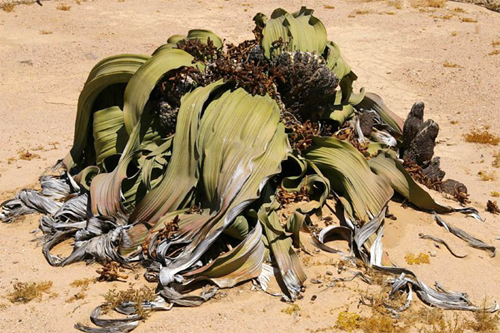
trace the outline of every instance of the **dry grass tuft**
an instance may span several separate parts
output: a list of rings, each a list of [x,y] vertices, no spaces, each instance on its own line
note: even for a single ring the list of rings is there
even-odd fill
[[[349,332],[352,332],[357,329],[360,328],[360,320],[361,318],[359,314],[347,312],[348,311],[344,311],[339,313],[336,322],[335,327],[342,330]]]
[[[445,6],[446,2],[446,0],[414,0],[411,2],[411,6],[415,8],[422,7],[441,8],[442,8]]]
[[[13,286],[15,290],[8,294],[8,299],[13,303],[27,303],[35,299],[40,300],[44,293],[48,294],[53,284],[52,281],[44,281],[39,283],[35,282],[25,282],[27,283],[20,282],[16,282]]]
[[[87,295],[82,291],[79,291],[68,299],[65,301],[68,303],[74,302],[75,301],[84,299]]]
[[[131,285],[128,290],[122,291],[117,291],[114,289],[109,290],[104,296],[105,299],[108,304],[103,310],[105,312],[115,308],[119,305],[126,302],[132,302],[136,304],[138,313],[144,320],[148,315],[148,311],[142,307],[142,303],[146,301],[153,301],[155,297],[155,293],[154,290],[148,287],[144,286],[138,289],[134,289]]]
[[[494,145],[498,145],[500,142],[500,137],[496,136],[497,135],[492,134],[486,130],[484,130],[481,132],[477,129],[473,129],[468,133],[464,134],[465,141],[467,142],[485,144]]]
[[[27,160],[29,161],[33,159],[39,159],[40,157],[40,155],[33,153],[29,152],[29,150],[19,150],[18,152],[19,156],[18,159],[21,160]]]
[[[293,314],[298,312],[302,309],[296,304],[292,304],[292,305],[285,308],[281,310],[281,312],[289,315],[293,315]]]
[[[467,17],[464,17],[460,18],[461,21],[467,23],[477,23],[477,20],[472,18]]]
[[[82,279],[76,280],[70,283],[70,286],[76,288],[80,288],[84,291],[88,290],[89,286],[91,283],[95,283],[97,281],[94,279],[89,278],[86,278]]]
[[[64,4],[60,4],[55,8],[62,11],[69,11],[71,8],[71,6]]]
[[[483,302],[481,311],[474,312],[473,316],[475,320],[466,322],[466,327],[470,330],[474,332],[481,333],[494,333],[499,332],[499,328],[500,320],[498,314],[494,314],[490,313],[485,310],[487,305],[487,301],[486,298]]]
[[[376,13],[372,10],[355,10],[355,11],[351,13],[348,17],[350,18],[354,18],[357,15],[365,15],[372,14]]]
[[[494,160],[493,158],[492,166],[496,168],[500,168],[500,152],[496,153],[493,156]]]
[[[1,5],[1,8],[6,12],[13,12],[15,7],[15,4],[11,3],[9,3]]]
[[[430,325],[432,326],[422,329],[422,333],[464,333],[466,328],[466,324],[464,320],[460,318],[458,314],[454,313],[453,319],[446,319],[443,315],[435,317]]]
[[[483,181],[492,181],[496,179],[496,175],[495,172],[489,172],[489,173],[485,171],[481,170],[478,173],[479,178]]]
[[[457,68],[461,67],[460,65],[446,61],[444,61],[443,66],[447,68]]]
[[[497,47],[500,46],[500,40],[494,40],[493,42],[492,40],[492,45],[493,47]]]
[[[395,8],[399,10],[402,9],[402,1],[400,0],[388,0],[387,5]]]
[[[500,197],[500,192],[496,191],[491,191],[491,196],[494,197]]]
[[[456,8],[454,8],[453,11],[457,13],[467,13],[467,11],[462,8],[458,7]]]
[[[499,55],[500,54],[500,50],[494,50],[489,53],[487,54],[490,55]]]
[[[40,29],[39,34],[44,35],[54,34],[53,33],[53,31],[47,30],[41,30]]]
[[[429,264],[430,262],[429,256],[428,254],[420,253],[416,256],[413,254],[409,254],[405,256],[405,259],[408,264],[411,265]]]
[[[331,5],[323,5],[323,8],[326,9],[335,9],[335,7]]]

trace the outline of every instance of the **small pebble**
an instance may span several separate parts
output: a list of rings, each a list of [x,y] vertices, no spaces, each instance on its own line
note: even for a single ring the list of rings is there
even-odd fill
[[[330,276],[334,274],[330,271],[326,271],[326,275],[329,275]]]
[[[311,282],[313,284],[320,284],[323,282],[321,280],[317,279],[311,279],[310,283]]]
[[[317,295],[313,295],[311,298],[311,301],[315,301],[317,299]]]

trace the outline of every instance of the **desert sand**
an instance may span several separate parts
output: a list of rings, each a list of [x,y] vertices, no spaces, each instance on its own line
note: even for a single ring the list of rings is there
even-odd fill
[[[401,10],[385,1],[325,1],[143,0],[103,0],[74,2],[68,0],[69,11],[58,10],[59,1],[46,1],[42,5],[19,5],[11,12],[0,12],[0,201],[11,198],[19,189],[36,185],[38,176],[66,154],[71,147],[78,95],[91,68],[101,58],[118,53],[150,53],[171,35],[184,33],[193,28],[211,29],[229,42],[238,42],[251,38],[252,18],[259,11],[268,14],[278,6],[293,11],[304,5],[315,9],[315,15],[325,23],[330,39],[338,43],[345,58],[359,77],[356,86],[381,94],[389,108],[404,118],[415,101],[422,100],[426,103],[426,116],[438,122],[441,128],[436,152],[448,177],[464,182],[468,187],[472,206],[479,210],[485,221],[480,222],[457,213],[443,218],[491,245],[498,246],[500,218],[484,211],[492,191],[500,191],[500,171],[492,167],[493,155],[499,152],[499,147],[464,142],[463,135],[473,128],[487,127],[492,134],[500,135],[500,54],[489,54],[500,48],[491,43],[500,39],[500,14],[469,4],[449,2],[442,8],[412,7],[410,1],[403,1]],[[97,277],[97,264],[78,263],[62,268],[53,268],[45,260],[40,249],[33,240],[39,217],[33,214],[10,224],[0,224],[0,332],[72,332],[76,321],[87,323],[91,310],[103,301],[102,295],[112,288],[125,289],[129,283],[146,284],[141,271],[129,272],[127,282],[97,283],[91,285],[84,299],[71,302],[66,301],[80,290],[69,285],[76,279]],[[175,308],[168,312],[155,313],[137,328],[136,332],[304,332],[333,326],[340,311],[367,311],[362,307],[358,309],[359,291],[367,289],[365,282],[355,280],[324,291],[307,281],[303,300],[296,301],[301,310],[292,315],[282,312],[288,305],[262,292],[252,291],[250,282],[224,292],[217,298],[198,308]],[[467,292],[477,304],[485,297],[500,301],[500,258],[470,247],[438,226],[429,214],[391,203],[390,210],[398,219],[387,221],[384,249],[394,262],[406,267],[405,254],[432,253],[429,265],[410,266],[429,286],[438,281],[450,290]],[[11,304],[6,297],[15,282],[39,281],[52,280],[54,295],[26,304]],[[419,239],[418,233],[431,234],[444,239],[459,253],[469,255],[463,259],[455,258],[443,247],[437,249],[431,241]],[[329,271],[336,275],[336,268],[329,263],[309,264],[305,266],[310,279]],[[477,176],[478,171],[496,172],[496,180],[483,181]],[[434,198],[457,207],[454,202],[433,191]],[[29,160],[18,159],[26,151],[35,155]],[[57,251],[70,251],[68,246]]]

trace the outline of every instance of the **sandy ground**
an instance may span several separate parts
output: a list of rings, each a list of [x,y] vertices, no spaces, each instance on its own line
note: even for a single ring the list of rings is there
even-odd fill
[[[427,106],[426,115],[439,123],[441,128],[437,150],[448,177],[461,180],[468,186],[473,206],[482,212],[484,223],[455,214],[444,218],[490,244],[498,245],[500,218],[484,212],[486,200],[491,199],[491,191],[500,191],[500,181],[480,181],[478,171],[496,172],[491,163],[498,147],[466,143],[462,136],[474,127],[489,126],[490,132],[500,135],[500,55],[489,55],[495,48],[491,42],[500,39],[500,14],[475,6],[450,2],[442,9],[415,8],[404,2],[401,10],[380,1],[271,1],[177,0],[103,1],[69,2],[70,11],[57,10],[58,1],[44,2],[44,6],[17,6],[13,13],[0,12],[0,200],[9,198],[20,188],[33,186],[43,170],[65,155],[71,146],[78,95],[89,71],[99,59],[117,53],[150,53],[171,35],[184,33],[191,28],[210,28],[228,41],[238,42],[251,37],[253,15],[259,11],[270,14],[273,9],[280,6],[292,11],[303,5],[316,9],[316,14],[325,24],[330,38],[339,44],[344,56],[359,76],[358,86],[379,93],[396,113],[405,117],[414,101],[423,100]],[[83,300],[72,302],[66,301],[79,290],[69,286],[76,279],[96,276],[97,265],[76,264],[63,268],[52,268],[45,261],[30,232],[38,227],[38,216],[31,216],[9,225],[0,225],[0,332],[70,332],[77,321],[87,322],[91,309],[103,300],[102,296],[109,288],[126,288],[129,283],[144,284],[143,277],[131,272],[127,283],[100,283],[92,285]],[[198,308],[187,309],[175,308],[169,312],[155,314],[138,328],[137,332],[158,332],[162,331],[305,332],[333,325],[340,310],[358,311],[359,289],[367,289],[362,282],[357,281],[324,291],[309,282],[303,299],[297,302],[301,310],[291,316],[281,311],[288,306],[268,295],[250,290],[252,284],[245,284]],[[438,227],[430,215],[391,204],[391,210],[399,218],[388,223],[384,240],[385,249],[395,262],[405,266],[404,256],[409,253],[432,252],[430,265],[412,266],[422,280],[432,285],[436,280],[451,290],[467,291],[472,299],[478,301],[487,296],[500,302],[500,261],[466,245]],[[37,281],[51,280],[58,295],[25,305],[11,304],[5,297],[16,281]],[[459,253],[469,255],[464,259],[455,258],[445,249],[436,249],[430,241],[418,239],[421,232],[444,238]],[[310,278],[336,268],[320,260],[306,267]],[[29,160],[19,160],[20,152],[28,151],[39,156]],[[461,22],[465,16],[478,22]],[[454,67],[444,67],[445,62],[458,65]],[[435,193],[440,201],[451,203]]]

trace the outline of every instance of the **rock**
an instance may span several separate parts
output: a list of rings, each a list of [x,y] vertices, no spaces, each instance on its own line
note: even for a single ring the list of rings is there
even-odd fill
[[[424,110],[425,106],[423,102],[417,102],[412,106],[411,110],[406,119],[404,123],[403,130],[403,150],[408,149],[411,143],[418,133],[422,127],[423,121]]]
[[[452,179],[448,179],[442,183],[439,189],[443,192],[454,196],[457,194],[462,193],[468,194],[468,190],[466,186],[462,183]]]
[[[442,170],[440,168],[440,157],[435,157],[423,168],[422,169],[423,174],[433,183],[437,183],[441,182],[444,177],[446,173]]]
[[[367,112],[362,112],[359,117],[361,130],[363,134],[365,137],[369,137],[372,130],[374,124],[374,120],[373,115]]]
[[[420,130],[415,137],[411,142],[408,149],[404,153],[404,159],[412,161],[421,166],[425,163],[430,161],[434,154],[434,148],[436,144],[435,142],[439,132],[439,127],[437,123],[432,120],[428,120],[424,122]]]

